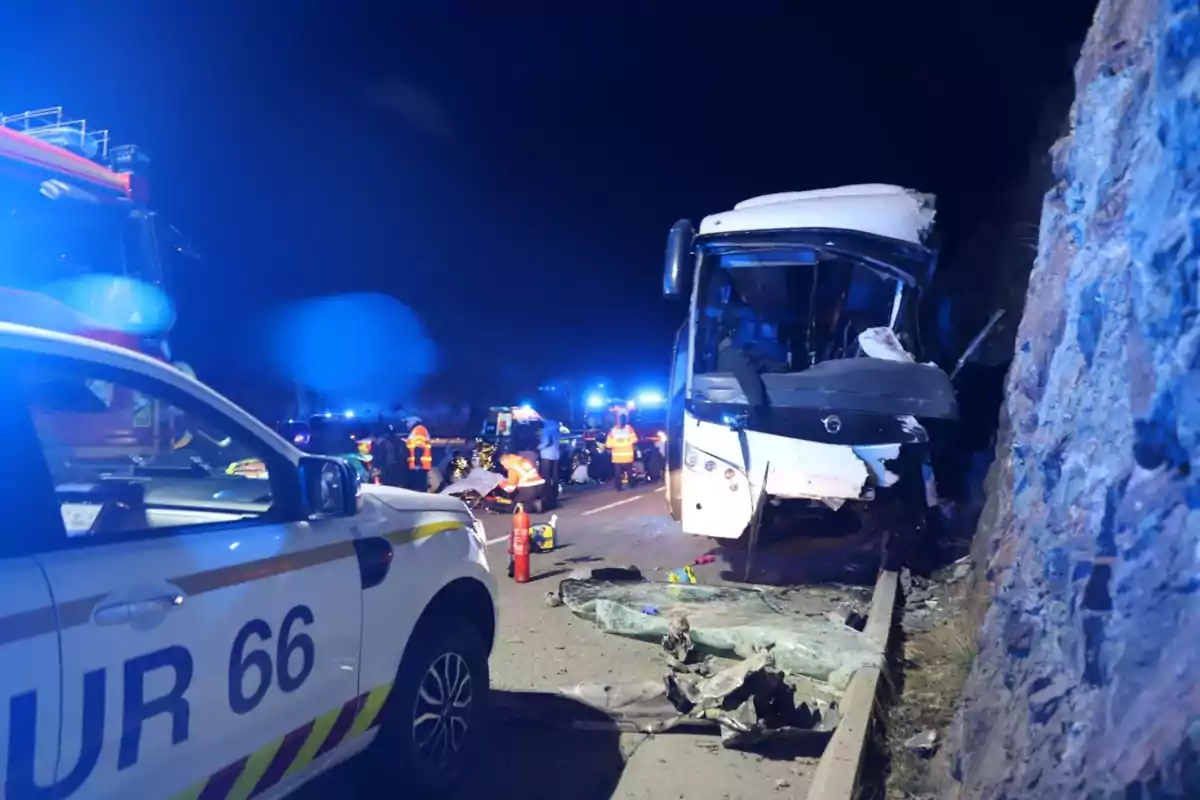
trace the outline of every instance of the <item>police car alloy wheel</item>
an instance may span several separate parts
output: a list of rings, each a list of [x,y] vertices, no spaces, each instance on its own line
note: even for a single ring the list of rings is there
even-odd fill
[[[469,735],[472,718],[474,689],[470,669],[463,657],[456,652],[445,652],[427,669],[419,687],[412,714],[412,735],[417,751],[430,765],[439,770],[446,769],[461,753]]]
[[[478,630],[463,619],[422,619],[412,637],[401,664],[376,751],[385,765],[394,771],[399,782],[419,792],[438,794],[447,791],[457,784],[474,757],[480,736],[489,686],[489,676],[486,647]]]

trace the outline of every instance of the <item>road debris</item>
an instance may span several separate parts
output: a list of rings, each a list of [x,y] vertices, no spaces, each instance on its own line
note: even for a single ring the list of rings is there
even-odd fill
[[[691,718],[716,721],[721,727],[722,743],[728,749],[748,750],[768,741],[802,737],[831,731],[837,724],[836,704],[814,696],[802,696],[797,700],[797,687],[789,682],[786,674],[775,666],[771,652],[762,652],[708,677],[702,677],[689,673],[673,672],[667,675],[668,697]]]
[[[690,624],[685,612],[675,610],[667,617],[667,632],[663,637],[661,642],[663,650],[675,660],[684,665],[695,660],[696,654],[690,631]]]
[[[695,654],[748,658],[769,648],[775,664],[789,675],[803,676],[828,683],[834,690],[843,690],[859,667],[883,665],[883,649],[849,624],[850,609],[839,611],[828,610],[816,617],[800,603],[794,605],[787,595],[758,588],[570,578],[559,584],[563,602],[573,613],[596,624],[602,631],[661,644],[678,660],[687,663]],[[660,614],[652,616],[641,613],[647,604],[658,609]]]
[[[967,559],[961,559],[930,579],[912,574],[906,569],[901,572],[900,583],[904,598],[903,630],[908,634],[925,633],[929,632],[957,614],[961,607],[961,594],[952,590],[954,585],[970,575],[971,565]]]
[[[904,747],[909,750],[925,756],[932,756],[936,750],[939,740],[938,734],[936,730],[928,729],[909,738],[904,742]]]
[[[804,695],[785,673],[774,665],[771,653],[763,652],[709,676],[700,675],[685,667],[680,671],[670,670],[663,681],[622,684],[579,684],[559,689],[561,695],[607,715],[616,728],[647,733],[663,733],[683,727],[715,727],[720,730],[722,746],[728,749],[752,750],[767,742],[800,739],[830,733],[839,720],[835,702],[821,697]]]
[[[675,583],[696,584],[698,581],[691,565],[686,566],[670,571],[667,576],[670,583]]]

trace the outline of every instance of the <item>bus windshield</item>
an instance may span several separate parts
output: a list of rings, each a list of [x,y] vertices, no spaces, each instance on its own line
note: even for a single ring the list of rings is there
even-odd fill
[[[723,340],[753,355],[770,371],[786,372],[801,371],[820,361],[856,355],[857,335],[869,327],[891,326],[901,281],[848,259],[818,254],[813,250],[774,244],[770,246],[705,248],[700,263],[697,302],[696,373],[717,371],[717,353]]]

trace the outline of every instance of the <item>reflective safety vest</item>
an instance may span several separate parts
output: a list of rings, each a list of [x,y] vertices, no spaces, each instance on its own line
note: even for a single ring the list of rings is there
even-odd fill
[[[417,424],[410,431],[406,440],[408,452],[408,469],[417,469],[416,457],[418,448],[423,450],[420,459],[420,469],[427,471],[432,469],[432,455],[430,434],[424,424]]]
[[[513,492],[519,489],[541,486],[545,484],[545,480],[538,472],[536,468],[529,460],[511,453],[502,458],[501,463],[507,470],[507,477],[501,484],[501,488],[507,492]]]
[[[639,439],[631,425],[613,427],[606,438],[605,446],[611,451],[611,459],[614,464],[629,464],[634,461],[635,453],[634,446]]]

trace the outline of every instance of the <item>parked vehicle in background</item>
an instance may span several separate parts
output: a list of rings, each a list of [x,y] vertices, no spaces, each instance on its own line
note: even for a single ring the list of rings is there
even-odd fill
[[[331,415],[315,415],[307,421],[288,420],[276,425],[277,432],[304,452],[343,458],[354,468],[363,483],[380,483],[380,471],[374,460],[372,438],[369,427],[353,418],[338,417]]]

